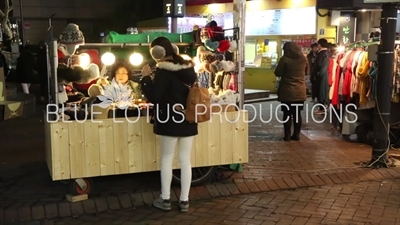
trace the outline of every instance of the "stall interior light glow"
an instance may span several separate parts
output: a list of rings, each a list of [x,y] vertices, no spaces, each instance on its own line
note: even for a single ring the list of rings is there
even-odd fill
[[[129,58],[129,62],[134,66],[138,66],[142,64],[144,59],[142,55],[139,53],[133,53]]]
[[[343,46],[338,46],[337,50],[339,51],[337,52],[344,52],[345,51],[345,47]]]
[[[366,12],[367,10],[366,9],[362,9],[361,12]]]
[[[207,8],[209,12],[214,13],[219,12],[223,12],[224,10],[224,8],[225,4],[220,4],[215,3],[207,5]]]
[[[185,54],[181,54],[180,56],[185,60],[192,60],[192,59],[189,55]]]
[[[101,61],[104,65],[109,66],[115,63],[116,58],[115,55],[109,52],[104,53],[101,57]]]
[[[83,53],[79,55],[79,64],[82,68],[86,68],[87,67],[90,65],[91,61],[89,54],[85,53]]]

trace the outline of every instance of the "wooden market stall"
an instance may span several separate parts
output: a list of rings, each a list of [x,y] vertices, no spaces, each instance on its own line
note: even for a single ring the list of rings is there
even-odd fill
[[[86,193],[91,191],[86,188],[91,187],[89,178],[95,177],[156,171],[160,170],[160,146],[159,139],[153,132],[153,126],[150,122],[150,116],[141,116],[141,117],[93,119],[89,118],[85,121],[70,120],[66,121],[59,119],[52,122],[45,120],[46,160],[53,181],[71,180],[73,185],[78,186],[83,190],[77,193]],[[214,113],[210,121],[199,124],[199,134],[195,138],[192,153],[192,168],[212,167],[221,165],[240,164],[248,162],[248,112],[244,110],[234,111],[230,110],[229,112]],[[163,33],[141,35],[110,35],[110,44],[98,43],[83,44],[80,48],[108,46],[106,50],[98,50],[102,52],[111,52],[113,46],[120,58],[129,58],[129,51],[139,52],[144,55],[148,54],[148,47],[151,40],[158,36],[167,36],[175,42],[177,46],[183,47],[186,53],[190,54],[190,41],[192,37],[192,33],[175,35]],[[57,41],[48,41],[48,55],[50,70],[49,78],[51,102],[54,106],[61,105],[57,100],[57,96],[60,91],[60,83],[57,77],[58,60],[57,55]],[[179,169],[179,164],[176,152],[174,165],[174,169]],[[128,40],[133,37],[141,43],[133,43]]]
[[[132,118],[130,123],[124,118],[87,121],[83,123],[74,121],[70,123],[62,122],[46,123],[46,159],[53,180],[63,180],[143,172],[156,171],[160,170],[160,156],[159,139],[153,132],[153,125],[147,122],[148,117]],[[235,112],[227,112],[226,116],[214,114],[211,121],[199,124],[199,135],[195,137],[192,154],[192,167],[200,167],[244,163],[248,162],[248,111],[237,111]],[[178,157],[175,157],[174,169],[179,169]]]

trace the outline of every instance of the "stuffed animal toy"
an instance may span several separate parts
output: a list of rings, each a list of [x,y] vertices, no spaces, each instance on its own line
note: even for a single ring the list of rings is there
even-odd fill
[[[58,54],[59,66],[57,69],[58,80],[66,85],[68,84],[72,88],[65,88],[69,103],[73,99],[78,99],[81,95],[88,96],[87,89],[94,83],[96,83],[100,73],[99,66],[101,65],[98,50],[85,50],[79,53],[84,53],[88,54],[91,60],[90,64],[82,68],[80,65],[80,55],[75,54],[80,45],[85,44],[85,39],[83,33],[79,30],[79,26],[71,23],[67,25],[67,26],[61,34],[59,38]],[[66,101],[59,100],[60,104]]]
[[[219,26],[218,25],[216,21],[211,21],[206,25],[207,31],[208,36],[212,43],[213,42],[219,42],[223,40],[224,40],[224,30]]]
[[[79,53],[84,54],[85,53],[89,55],[90,59],[90,63],[88,67],[84,68],[85,70],[89,70],[92,72],[92,76],[88,79],[87,78],[85,82],[81,80],[80,82],[73,82],[73,87],[86,96],[90,96],[88,94],[88,90],[90,86],[97,83],[99,78],[100,74],[99,68],[101,67],[101,62],[98,51],[94,49],[86,49]]]
[[[210,92],[210,97],[211,103],[218,104],[235,104],[239,101],[240,97],[240,95],[231,90],[227,90],[219,94],[215,94],[214,92]]]
[[[71,23],[67,25],[67,26],[61,34],[59,38],[59,42],[60,46],[64,46],[63,47],[59,49],[64,55],[73,55],[79,46],[85,43],[85,39],[82,32],[80,30],[78,25]]]
[[[210,69],[215,73],[222,71],[227,72],[231,72],[235,70],[235,63],[234,63],[231,61],[222,60],[222,61],[217,60],[210,64]]]
[[[58,80],[59,82],[68,83],[87,83],[92,81],[93,80],[98,78],[99,74],[99,69],[97,65],[96,64],[92,64],[88,67],[87,68],[83,68],[77,65],[73,66],[68,66],[65,64],[59,64],[58,68],[57,69],[57,74]]]
[[[211,64],[217,61],[222,61],[224,58],[224,56],[213,53],[209,51],[203,46],[199,46],[197,49],[197,51],[196,56],[201,66],[200,67],[199,72],[204,71],[206,71],[210,73],[214,73],[218,71],[212,68],[215,68],[211,66]]]

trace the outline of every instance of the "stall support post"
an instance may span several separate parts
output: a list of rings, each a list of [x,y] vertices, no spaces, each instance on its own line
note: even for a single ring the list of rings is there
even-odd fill
[[[171,17],[171,33],[178,33],[178,18],[176,17]]]
[[[394,46],[396,34],[397,14],[397,5],[389,3],[382,4],[381,27],[381,41],[378,50],[378,72],[376,88],[376,105],[373,120],[373,130],[374,138],[372,152],[372,158],[369,166],[376,168],[387,168],[387,151],[389,147],[390,114],[391,108],[391,86],[393,73],[394,53]]]
[[[246,0],[234,0],[233,8],[234,10],[234,21],[235,27],[239,28],[238,33],[238,38],[237,36],[238,42],[238,50],[236,59],[238,70],[238,90],[240,95],[239,106],[243,110],[245,93],[244,85],[245,63],[245,48],[244,50],[245,42],[245,27],[246,5]]]

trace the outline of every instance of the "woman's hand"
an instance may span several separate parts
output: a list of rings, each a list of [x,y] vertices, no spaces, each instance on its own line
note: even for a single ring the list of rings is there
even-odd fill
[[[149,65],[145,65],[142,69],[141,73],[143,77],[146,76],[148,76],[152,74],[152,71]]]

